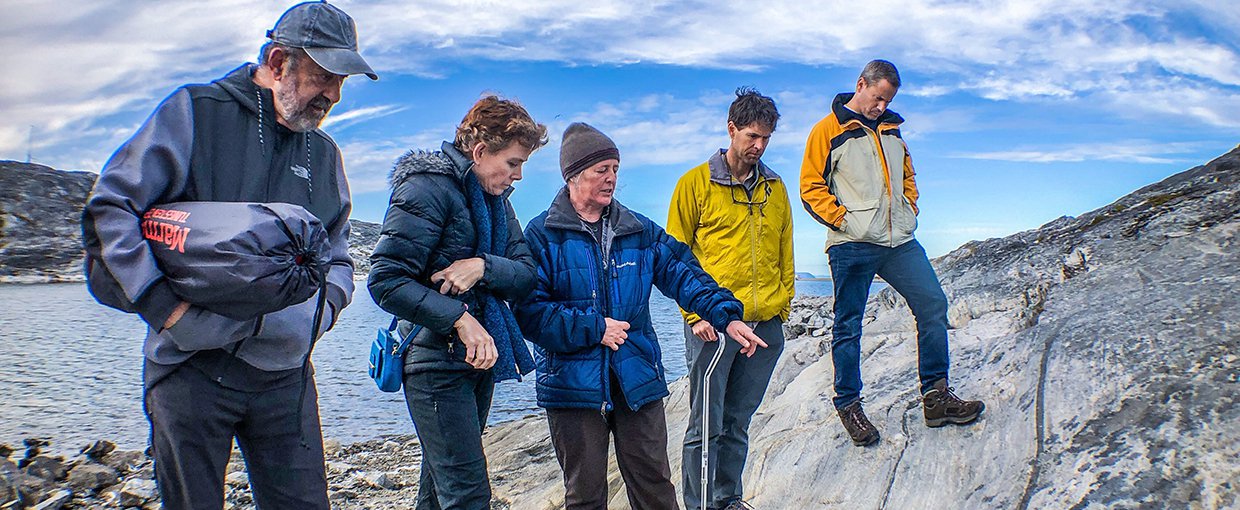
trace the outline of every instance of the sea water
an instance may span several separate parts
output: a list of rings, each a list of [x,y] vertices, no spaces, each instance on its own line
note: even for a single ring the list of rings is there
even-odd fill
[[[18,446],[25,437],[50,438],[59,449],[74,449],[96,439],[108,439],[123,448],[140,449],[146,444],[149,427],[142,410],[142,341],[146,328],[138,318],[96,304],[83,284],[47,284],[39,285],[0,285],[0,442]],[[371,301],[363,282],[359,282],[352,304],[344,310],[335,327],[318,342],[313,356],[324,436],[347,443],[386,435],[415,433],[401,393],[381,393],[367,374],[369,349],[378,327],[386,327],[392,318]],[[655,291],[650,304],[653,324],[660,341],[669,381],[685,375],[683,321],[674,302]],[[498,383],[489,422],[503,422],[538,412],[534,391],[534,373],[521,380]],[[830,295],[830,281],[797,281],[798,293],[805,295]]]

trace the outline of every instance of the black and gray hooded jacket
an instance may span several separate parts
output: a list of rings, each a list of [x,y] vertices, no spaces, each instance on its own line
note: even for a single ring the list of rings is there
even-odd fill
[[[404,320],[401,331],[408,331],[410,323],[424,326],[428,332],[416,337],[406,357],[406,373],[426,368],[472,370],[464,361],[465,349],[455,343],[453,324],[468,310],[477,314],[478,292],[490,292],[501,300],[512,301],[524,297],[532,290],[535,279],[534,261],[524,240],[521,226],[507,197],[511,189],[504,193],[508,219],[509,239],[504,256],[484,255],[485,269],[482,279],[469,291],[459,296],[442,295],[429,277],[458,260],[476,257],[477,235],[464,190],[464,176],[471,171],[472,162],[449,142],[444,142],[440,152],[412,151],[398,159],[389,179],[393,190],[378,242],[372,255],[368,287],[374,301],[384,310]]]
[[[213,83],[181,87],[162,102],[137,132],[106,163],[85,206],[82,218],[84,240],[91,262],[87,269],[91,292],[104,304],[139,314],[149,326],[143,352],[150,361],[162,365],[180,364],[198,351],[222,348],[230,349],[244,339],[236,356],[262,371],[281,371],[300,367],[307,351],[316,303],[314,299],[247,321],[235,321],[193,306],[171,329],[160,329],[182,298],[174,293],[160,271],[139,227],[141,214],[152,205],[179,201],[282,202],[302,206],[321,220],[328,233],[331,246],[326,315],[321,330],[328,330],[341,310],[350,303],[353,289],[353,264],[348,252],[350,196],[338,147],[323,131],[293,132],[276,122],[272,91],[253,84],[254,64],[245,64]]]

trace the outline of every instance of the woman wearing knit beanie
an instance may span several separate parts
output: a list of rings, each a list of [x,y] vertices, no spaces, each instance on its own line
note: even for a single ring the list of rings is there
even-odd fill
[[[444,142],[439,151],[412,151],[398,160],[389,181],[394,188],[379,240],[372,255],[368,286],[372,297],[380,307],[401,319],[398,330],[403,339],[416,330],[404,359],[404,395],[424,453],[416,505],[417,510],[453,509],[474,510],[490,508],[491,495],[481,437],[490,408],[495,383],[531,372],[534,364],[507,302],[528,295],[534,283],[534,264],[508,197],[530,154],[546,143],[546,130],[517,102],[490,96],[477,101],[458,126],[454,142]]]
[[[574,123],[566,128],[561,146],[561,170],[566,183],[547,210],[527,224],[525,236],[538,268],[533,292],[516,306],[516,317],[526,338],[535,344],[538,404],[547,409],[552,443],[564,474],[567,510],[606,508],[608,441],[614,435],[617,459],[632,509],[677,509],[666,447],[667,434],[663,400],[669,393],[659,345],[647,307],[653,286],[741,342],[747,355],[764,343],[741,321],[742,305],[703,271],[688,247],[666,234],[663,228],[614,200],[621,156],[612,139],[588,124]]]

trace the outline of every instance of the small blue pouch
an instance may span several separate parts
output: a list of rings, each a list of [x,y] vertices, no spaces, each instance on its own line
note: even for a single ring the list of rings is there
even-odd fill
[[[396,392],[401,389],[403,378],[403,357],[412,340],[423,327],[416,324],[404,338],[400,338],[398,330],[398,318],[394,316],[388,328],[379,328],[376,338],[372,344],[369,365],[369,375],[375,382],[380,390],[386,392]]]

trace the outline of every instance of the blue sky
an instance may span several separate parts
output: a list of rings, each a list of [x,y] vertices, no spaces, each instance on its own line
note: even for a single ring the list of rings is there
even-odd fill
[[[558,136],[570,121],[588,121],[614,137],[622,153],[619,200],[662,223],[675,179],[726,143],[726,110],[736,86],[753,86],[775,98],[783,117],[764,160],[795,186],[806,135],[838,92],[850,90],[862,65],[873,57],[891,60],[901,69],[904,85],[891,107],[908,119],[903,130],[914,159],[922,195],[918,237],[933,257],[971,240],[1003,236],[1097,208],[1141,186],[1207,161],[1240,143],[1240,5],[1230,0],[1165,1],[1099,0],[860,2],[771,0],[767,2],[623,1],[432,1],[336,2],[358,21],[363,53],[382,77],[378,82],[352,77],[324,129],[341,145],[354,194],[354,219],[381,222],[388,195],[385,180],[392,161],[410,148],[436,148],[480,94],[493,91],[520,100],[553,133],[552,143],[532,157],[512,199],[523,222],[544,209],[559,186]],[[162,99],[181,83],[210,81],[255,56],[265,31],[292,2],[232,1],[202,2],[53,2],[10,0],[0,27],[6,73],[0,79],[0,159],[32,160],[58,168],[96,171]],[[802,211],[794,194],[797,269],[825,275],[824,230]]]

